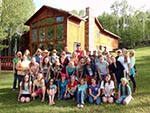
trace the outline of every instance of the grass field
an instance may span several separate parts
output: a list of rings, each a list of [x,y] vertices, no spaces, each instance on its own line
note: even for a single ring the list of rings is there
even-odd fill
[[[81,109],[77,108],[75,102],[71,100],[62,100],[60,101],[56,100],[56,105],[54,106],[49,106],[48,103],[48,99],[43,103],[41,103],[39,99],[34,100],[36,101],[32,101],[29,103],[19,103],[17,100],[18,91],[12,91],[12,86],[13,76],[12,72],[1,72],[0,75],[0,113],[78,113],[127,113],[150,113],[150,66],[150,47],[142,47],[144,48],[140,48],[136,49],[136,59],[137,69],[138,71],[136,76],[137,86],[137,93],[133,95],[134,99],[129,105],[123,105],[111,104],[93,105],[86,103],[83,109]]]

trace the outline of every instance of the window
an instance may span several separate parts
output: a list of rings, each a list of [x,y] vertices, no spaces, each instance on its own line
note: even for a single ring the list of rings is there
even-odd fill
[[[37,49],[37,44],[36,43],[32,43],[32,52],[35,53]]]
[[[54,26],[49,26],[48,29],[48,40],[50,40],[54,38]]]
[[[63,16],[59,16],[57,17],[56,18],[56,22],[60,22],[64,21],[64,17]]]
[[[48,24],[50,24],[54,23],[54,18],[48,18]]]
[[[51,51],[54,49],[54,43],[52,42],[48,42],[47,45],[48,50]]]
[[[36,42],[37,40],[37,29],[33,29],[32,32],[32,42]]]
[[[40,28],[40,41],[44,41],[45,39],[45,28]]]
[[[59,24],[57,25],[56,26],[56,38],[63,38],[64,29],[64,25],[63,24]]]
[[[57,49],[59,56],[60,54],[63,50],[63,43],[64,45],[63,41],[59,41],[57,42],[56,43],[56,51]]]
[[[44,19],[40,21],[40,24],[41,26],[46,24],[46,20],[48,19]]]
[[[38,22],[36,22],[32,24],[32,27],[37,27],[38,26]]]

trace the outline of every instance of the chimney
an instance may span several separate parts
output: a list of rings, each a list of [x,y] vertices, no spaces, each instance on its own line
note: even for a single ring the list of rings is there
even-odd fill
[[[88,41],[88,49],[92,51],[95,49],[94,46],[94,29],[95,21],[94,14],[94,10],[92,8],[88,7],[86,9],[86,16],[88,16],[87,26],[88,24],[87,29],[88,27],[87,31],[88,29],[88,37],[87,35]]]

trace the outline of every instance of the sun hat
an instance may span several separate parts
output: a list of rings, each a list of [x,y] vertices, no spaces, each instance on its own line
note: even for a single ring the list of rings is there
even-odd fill
[[[124,82],[129,83],[127,79],[123,77],[122,79],[121,77],[121,81],[126,81]]]
[[[49,53],[49,51],[48,50],[44,50],[43,53]]]
[[[53,53],[57,53],[57,52],[54,48],[52,52]]]

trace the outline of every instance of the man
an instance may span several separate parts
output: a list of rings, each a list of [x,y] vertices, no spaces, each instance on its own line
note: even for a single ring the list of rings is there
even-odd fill
[[[83,55],[83,51],[81,49],[81,44],[79,43],[76,45],[77,49],[75,52],[77,52],[78,58],[78,59]]]

